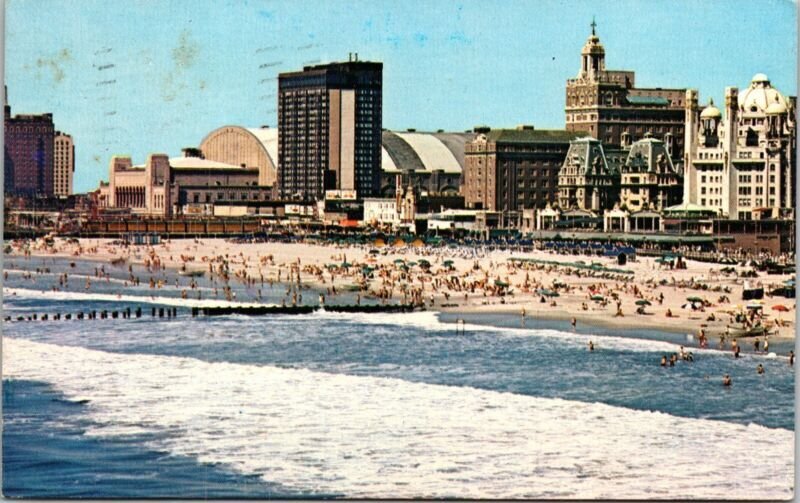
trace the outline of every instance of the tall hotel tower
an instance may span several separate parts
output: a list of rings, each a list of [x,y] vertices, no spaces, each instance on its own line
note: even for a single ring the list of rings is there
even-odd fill
[[[326,190],[354,191],[359,198],[376,196],[379,191],[381,159],[382,101],[382,63],[358,61],[357,56],[345,62],[303,67],[302,71],[279,74],[278,121],[278,164],[277,181],[280,198],[309,201],[323,198]]]

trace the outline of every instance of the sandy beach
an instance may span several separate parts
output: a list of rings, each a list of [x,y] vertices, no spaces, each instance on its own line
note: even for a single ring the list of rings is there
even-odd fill
[[[653,258],[641,256],[621,267],[611,258],[563,255],[547,251],[525,253],[458,248],[344,246],[301,243],[239,243],[219,239],[175,240],[152,246],[121,246],[108,239],[57,240],[49,247],[42,239],[24,246],[12,246],[10,255],[78,257],[103,263],[142,264],[152,269],[167,268],[214,273],[226,280],[255,283],[266,281],[320,287],[330,299],[343,291],[360,291],[359,296],[388,302],[423,303],[427,309],[456,312],[517,313],[532,318],[567,320],[582,324],[627,328],[648,328],[698,336],[704,330],[709,346],[716,348],[736,312],[748,312],[742,294],[745,281],[764,286],[767,293],[791,276],[759,274],[746,280],[739,275],[752,268],[687,261],[685,269],[672,269]],[[768,328],[771,341],[795,338],[795,299],[767,296],[761,302],[761,322]],[[574,264],[595,264],[596,270]]]

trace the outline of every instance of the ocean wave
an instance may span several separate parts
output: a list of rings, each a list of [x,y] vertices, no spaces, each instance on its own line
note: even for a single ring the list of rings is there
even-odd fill
[[[267,304],[240,302],[215,299],[182,299],[178,297],[170,297],[150,295],[131,295],[56,291],[48,291],[18,288],[3,288],[3,294],[4,298],[14,297],[22,299],[34,299],[64,301],[91,301],[114,302],[142,303],[180,307],[238,307],[275,306],[275,304]]]
[[[390,378],[356,376],[232,363],[210,363],[191,358],[114,353],[5,338],[4,351],[6,377],[49,382],[69,399],[87,400],[85,412],[95,425],[85,434],[100,437],[117,437],[148,432],[149,448],[195,457],[199,462],[221,463],[243,474],[253,474],[291,488],[343,494],[353,498],[403,497],[623,499],[627,498],[790,499],[794,477],[794,432],[787,430],[701,419],[691,419],[594,403],[535,397],[468,388],[416,383]]]

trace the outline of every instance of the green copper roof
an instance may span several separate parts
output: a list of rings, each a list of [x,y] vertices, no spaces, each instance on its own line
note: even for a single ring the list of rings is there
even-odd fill
[[[629,104],[638,105],[649,105],[666,106],[670,104],[669,100],[663,97],[639,96],[627,96],[626,99]]]
[[[493,129],[487,133],[487,139],[494,142],[507,143],[512,142],[523,143],[568,142],[575,139],[587,135],[583,132],[575,132],[563,130],[548,130],[526,129],[522,130],[514,129]]]

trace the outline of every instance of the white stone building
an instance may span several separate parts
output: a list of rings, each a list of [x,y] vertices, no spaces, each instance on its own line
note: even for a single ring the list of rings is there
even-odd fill
[[[734,87],[726,87],[724,113],[711,102],[700,111],[697,90],[687,90],[686,105],[684,203],[698,205],[715,211],[722,217],[734,219],[776,218],[790,216],[795,205],[795,154],[796,146],[795,97],[786,97],[773,87],[766,75],[758,73],[754,76],[749,86],[741,91]]]

